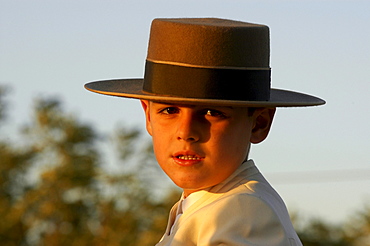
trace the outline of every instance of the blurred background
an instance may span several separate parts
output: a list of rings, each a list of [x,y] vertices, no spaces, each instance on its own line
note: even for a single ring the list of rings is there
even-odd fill
[[[318,0],[307,1],[191,0],[187,1],[169,0],[146,1],[142,0],[53,0],[0,0],[0,217],[0,245],[154,245],[164,231],[169,209],[179,197],[180,192],[157,167],[151,149],[150,139],[144,129],[144,117],[138,101],[94,94],[85,90],[82,85],[90,81],[117,78],[142,78],[150,26],[153,17],[217,17],[264,24],[270,26],[271,48],[272,87],[295,90],[321,97],[327,101],[325,107],[278,109],[271,133],[266,141],[253,147],[250,155],[262,172],[284,199],[305,245],[370,245],[370,206],[369,123],[370,61],[370,1]]]

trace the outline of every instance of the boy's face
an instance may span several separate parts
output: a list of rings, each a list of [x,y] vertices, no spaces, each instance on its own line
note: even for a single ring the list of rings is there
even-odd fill
[[[210,187],[222,182],[236,170],[246,158],[249,150],[250,142],[261,142],[255,135],[256,120],[258,113],[255,112],[252,116],[248,116],[248,108],[244,107],[203,106],[199,105],[168,104],[155,102],[141,101],[145,112],[147,130],[153,139],[154,150],[158,163],[167,175],[172,179],[175,184],[184,189],[185,195],[187,195],[194,191]]]

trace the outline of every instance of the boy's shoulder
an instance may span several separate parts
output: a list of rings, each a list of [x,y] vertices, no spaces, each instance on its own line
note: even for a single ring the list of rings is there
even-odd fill
[[[289,245],[289,239],[298,243],[299,240],[291,223],[289,215],[284,203],[280,197],[259,172],[249,175],[243,176],[244,171],[242,171],[221,187],[222,192],[212,192],[212,189],[205,194],[198,202],[194,204],[183,214],[179,230],[180,231],[191,228],[191,231],[200,238],[209,240],[224,239],[230,237],[230,240],[238,237],[256,239],[261,245],[265,245],[272,240],[280,241],[275,245]],[[237,181],[238,185],[233,184],[233,181]],[[212,239],[207,238],[208,233]],[[263,237],[261,237],[261,232],[264,232]],[[244,169],[247,173],[248,168]],[[227,189],[225,192],[222,188]]]

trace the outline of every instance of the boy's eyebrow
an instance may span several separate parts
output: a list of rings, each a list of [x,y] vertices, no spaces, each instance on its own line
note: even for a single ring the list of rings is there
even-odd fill
[[[233,109],[236,107],[230,106],[213,105],[199,104],[200,105],[192,104],[180,103],[170,102],[152,101],[149,102],[159,104],[166,105],[176,107],[186,107],[190,108],[199,107],[197,106],[204,108],[226,108]]]
[[[187,107],[191,107],[191,105],[182,104],[169,102],[154,101],[150,101],[150,103],[159,104],[165,106],[170,106],[174,107],[179,106],[185,107],[183,106]],[[193,108],[195,106],[194,104]]]

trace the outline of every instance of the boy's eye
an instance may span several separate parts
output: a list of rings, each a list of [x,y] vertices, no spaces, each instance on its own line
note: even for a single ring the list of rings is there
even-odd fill
[[[225,114],[217,110],[209,109],[207,109],[205,114],[208,116],[217,117],[224,118],[226,117]]]
[[[175,114],[179,112],[179,109],[175,107],[168,107],[163,109],[159,112],[161,113],[166,114]]]

